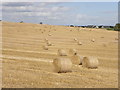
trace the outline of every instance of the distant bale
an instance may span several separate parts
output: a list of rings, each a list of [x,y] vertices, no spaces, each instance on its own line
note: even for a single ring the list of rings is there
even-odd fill
[[[81,56],[78,54],[74,55],[71,57],[71,60],[73,64],[82,65],[82,63],[84,56]]]
[[[45,42],[48,42],[48,40],[49,39],[45,38]]]
[[[58,49],[58,55],[61,56],[67,56],[67,52],[63,49]]]
[[[50,46],[52,46],[52,43],[49,41],[47,41],[47,45]]]
[[[82,45],[82,42],[78,41],[78,45]]]
[[[52,34],[48,34],[48,36],[52,36]]]
[[[103,36],[100,38],[105,38]]]
[[[58,73],[62,73],[71,72],[72,70],[72,63],[70,59],[68,58],[63,57],[59,57],[53,60],[54,71]]]
[[[48,50],[48,47],[44,45],[43,48],[44,50]]]
[[[103,47],[107,47],[108,46],[104,43],[103,42]]]
[[[99,63],[97,58],[95,57],[84,57],[82,63],[83,68],[84,67],[93,69],[94,68],[98,68]]]
[[[77,38],[74,38],[74,41],[78,41]]]
[[[77,54],[77,50],[75,49],[70,49],[69,52],[70,55],[76,55]]]
[[[93,42],[95,42],[95,39],[90,40]]]
[[[120,40],[117,38],[115,38],[115,40]]]

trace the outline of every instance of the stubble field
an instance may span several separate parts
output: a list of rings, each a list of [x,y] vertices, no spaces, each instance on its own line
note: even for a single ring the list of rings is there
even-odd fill
[[[118,40],[115,40],[115,38],[118,38],[118,32],[116,31],[108,31],[103,29],[99,29],[79,28],[75,27],[59,26],[34,24],[26,23],[19,23],[3,22],[2,25],[2,49],[1,47],[2,53],[2,87],[7,88],[11,87],[12,88],[117,88],[118,86]],[[53,65],[52,63],[53,59],[57,57],[57,50],[62,48],[66,50],[67,52],[72,48],[77,49],[79,54],[82,56],[94,56],[98,58],[99,60],[99,65],[98,69],[90,69],[84,68],[80,65],[73,65],[72,70],[72,72],[66,73],[57,73],[53,71]],[[44,50],[42,45],[46,45],[44,39],[47,38],[54,44],[51,46],[49,46],[49,50]],[[83,45],[78,45],[74,40],[74,38],[76,38],[83,43],[81,44]],[[91,41],[94,37],[95,41],[96,42],[91,42]],[[51,36],[47,35],[51,33]]]

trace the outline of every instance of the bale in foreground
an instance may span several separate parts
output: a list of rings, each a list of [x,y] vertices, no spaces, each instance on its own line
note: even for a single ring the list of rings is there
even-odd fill
[[[70,59],[68,58],[63,57],[59,57],[53,60],[54,71],[58,73],[62,73],[71,72],[72,70],[72,63]]]
[[[58,49],[58,56],[67,56],[67,52],[63,49]]]
[[[97,58],[95,57],[84,57],[82,63],[83,67],[94,69],[92,68],[98,68],[99,62]]]

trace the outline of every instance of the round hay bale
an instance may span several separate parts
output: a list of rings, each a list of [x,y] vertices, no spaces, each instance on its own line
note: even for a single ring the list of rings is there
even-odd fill
[[[78,45],[82,45],[82,41],[81,43],[79,40]]]
[[[45,38],[45,42],[48,42],[48,40],[49,39]]]
[[[93,42],[95,42],[95,39],[90,40]]]
[[[67,55],[66,51],[62,49],[58,49],[58,55],[61,56],[67,56]]]
[[[73,64],[82,65],[82,63],[84,56],[80,56],[78,53],[77,55],[73,55],[71,58],[71,60]]]
[[[98,68],[99,62],[97,58],[95,57],[84,57],[82,63],[83,68],[84,67],[93,69],[94,68]]]
[[[77,38],[74,38],[74,41],[78,41]]]
[[[52,36],[52,34],[47,34],[50,36]]]
[[[47,45],[50,46],[52,46],[52,43],[49,41],[47,41]]]
[[[105,38],[103,36],[100,38]]]
[[[59,57],[53,60],[54,71],[58,73],[62,73],[71,72],[72,70],[72,63],[70,59],[68,58],[63,57]]]
[[[48,47],[47,46],[43,46],[44,51],[45,50],[48,50]]]
[[[70,55],[76,55],[77,54],[77,50],[75,49],[70,49],[69,52]]]
[[[103,42],[103,47],[107,47],[108,46],[104,43]]]

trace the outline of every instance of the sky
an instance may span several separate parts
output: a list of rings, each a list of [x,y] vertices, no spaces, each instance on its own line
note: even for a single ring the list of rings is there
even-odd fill
[[[69,24],[78,25],[115,25],[118,21],[118,2],[3,2],[2,5],[2,19],[3,21],[18,22],[23,21],[27,23],[38,23],[43,22],[44,24],[57,25],[71,25]],[[1,8],[1,4],[0,6]]]

